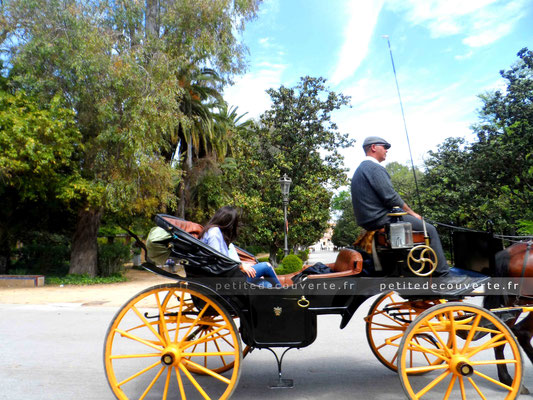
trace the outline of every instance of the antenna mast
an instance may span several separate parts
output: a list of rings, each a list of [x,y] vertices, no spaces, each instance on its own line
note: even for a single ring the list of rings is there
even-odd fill
[[[383,35],[381,36],[387,40],[391,61],[395,79],[396,86],[400,104],[404,127],[405,132],[407,140],[411,164],[414,177],[417,197],[418,205],[420,209],[421,214],[423,215],[423,209],[422,204],[420,199],[420,195],[416,173],[411,150],[410,141],[407,128],[405,115],[398,82],[397,77],[393,56],[389,39],[389,35]]]

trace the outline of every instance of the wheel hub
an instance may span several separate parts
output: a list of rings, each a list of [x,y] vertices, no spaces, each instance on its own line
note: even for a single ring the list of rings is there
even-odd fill
[[[450,368],[453,373],[457,375],[464,376],[469,376],[473,374],[474,370],[473,366],[469,362],[468,358],[460,355],[455,355],[457,356],[453,356],[450,364]]]
[[[177,365],[178,365],[181,359],[181,352],[179,348],[175,345],[171,345],[166,348],[165,349],[162,354],[161,359],[161,363],[166,366]]]

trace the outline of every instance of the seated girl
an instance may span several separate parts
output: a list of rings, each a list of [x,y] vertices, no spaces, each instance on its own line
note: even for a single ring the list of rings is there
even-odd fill
[[[231,243],[236,239],[239,219],[238,211],[234,208],[230,206],[224,206],[218,210],[204,228],[200,235],[200,240],[221,253],[237,261],[241,262],[239,258],[236,249]],[[264,287],[281,286],[280,282],[274,270],[270,264],[265,262],[255,264],[241,263],[240,267],[241,271],[247,276],[247,281]]]

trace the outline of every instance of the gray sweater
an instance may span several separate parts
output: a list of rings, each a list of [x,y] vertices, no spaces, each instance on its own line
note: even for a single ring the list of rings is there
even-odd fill
[[[360,165],[355,172],[352,178],[351,185],[351,191],[354,213],[358,224],[367,230],[374,230],[384,225],[388,221],[387,212],[395,206],[403,207],[404,202],[399,195],[393,188],[390,176],[384,167],[370,160],[365,160]]]

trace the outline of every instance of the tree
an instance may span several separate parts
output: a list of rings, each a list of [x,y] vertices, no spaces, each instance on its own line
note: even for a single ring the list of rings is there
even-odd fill
[[[283,241],[283,215],[279,179],[286,173],[292,180],[289,207],[289,239],[294,248],[298,245],[307,246],[317,241],[327,228],[332,190],[347,182],[339,149],[352,145],[346,134],[341,134],[331,118],[332,112],[348,104],[348,97],[328,90],[323,78],[303,77],[294,88],[283,87],[267,90],[272,100],[272,107],[261,116],[258,124],[251,129],[243,130],[236,141],[236,155],[238,170],[232,180],[235,202],[244,209],[248,227],[241,232],[241,240],[245,243],[253,241],[270,246],[271,260]]]
[[[0,273],[5,273],[9,267],[11,250],[15,246],[17,235],[19,240],[28,230],[36,230],[50,225],[50,217],[57,216],[60,208],[57,199],[64,195],[64,191],[77,168],[78,142],[81,136],[75,125],[74,112],[64,107],[65,101],[57,94],[48,105],[41,105],[22,91],[11,93],[7,90],[7,80],[1,78],[0,87],[0,195],[2,206],[0,210]],[[56,230],[62,225],[56,221],[53,226]],[[62,217],[61,222],[69,219]]]
[[[332,199],[332,210],[340,214],[333,231],[332,241],[336,247],[346,247],[352,245],[360,234],[362,230],[356,223],[350,191],[342,191]]]
[[[518,52],[519,61],[507,71],[500,71],[501,76],[507,82],[505,91],[498,90],[492,93],[487,93],[480,96],[484,104],[480,112],[480,122],[474,125],[474,130],[479,140],[471,146],[473,156],[472,169],[473,176],[480,182],[480,190],[492,199],[509,203],[509,212],[510,221],[527,220],[533,220],[533,52],[525,48]],[[492,209],[493,213],[498,209]]]
[[[241,69],[245,50],[235,37],[235,32],[243,28],[245,22],[254,16],[259,1],[253,0],[236,1],[184,0],[179,1],[151,0],[146,2],[110,1],[89,2],[72,0],[11,0],[2,3],[1,8],[5,29],[1,50],[7,57],[10,65],[9,74],[14,87],[24,89],[45,104],[58,93],[66,100],[68,108],[74,110],[77,127],[82,136],[79,145],[78,159],[80,167],[63,192],[62,199],[77,211],[78,217],[72,241],[70,273],[96,273],[96,237],[103,212],[111,213],[127,219],[136,214],[149,214],[175,203],[175,189],[179,176],[167,159],[169,140],[179,128],[180,123],[191,124],[190,118],[179,107],[186,91],[180,84],[178,71],[188,65],[213,65],[226,80]]]
[[[507,82],[506,89],[480,95],[483,102],[479,115],[480,121],[472,127],[478,138],[471,144],[467,144],[463,139],[449,138],[439,148],[437,152],[430,152],[430,157],[426,162],[426,172],[423,183],[425,203],[430,211],[433,218],[441,222],[447,222],[478,229],[485,229],[487,221],[492,221],[497,231],[513,233],[521,220],[527,228],[527,221],[533,220],[533,87],[533,52],[523,48],[518,54],[519,60],[510,70],[499,72]]]

